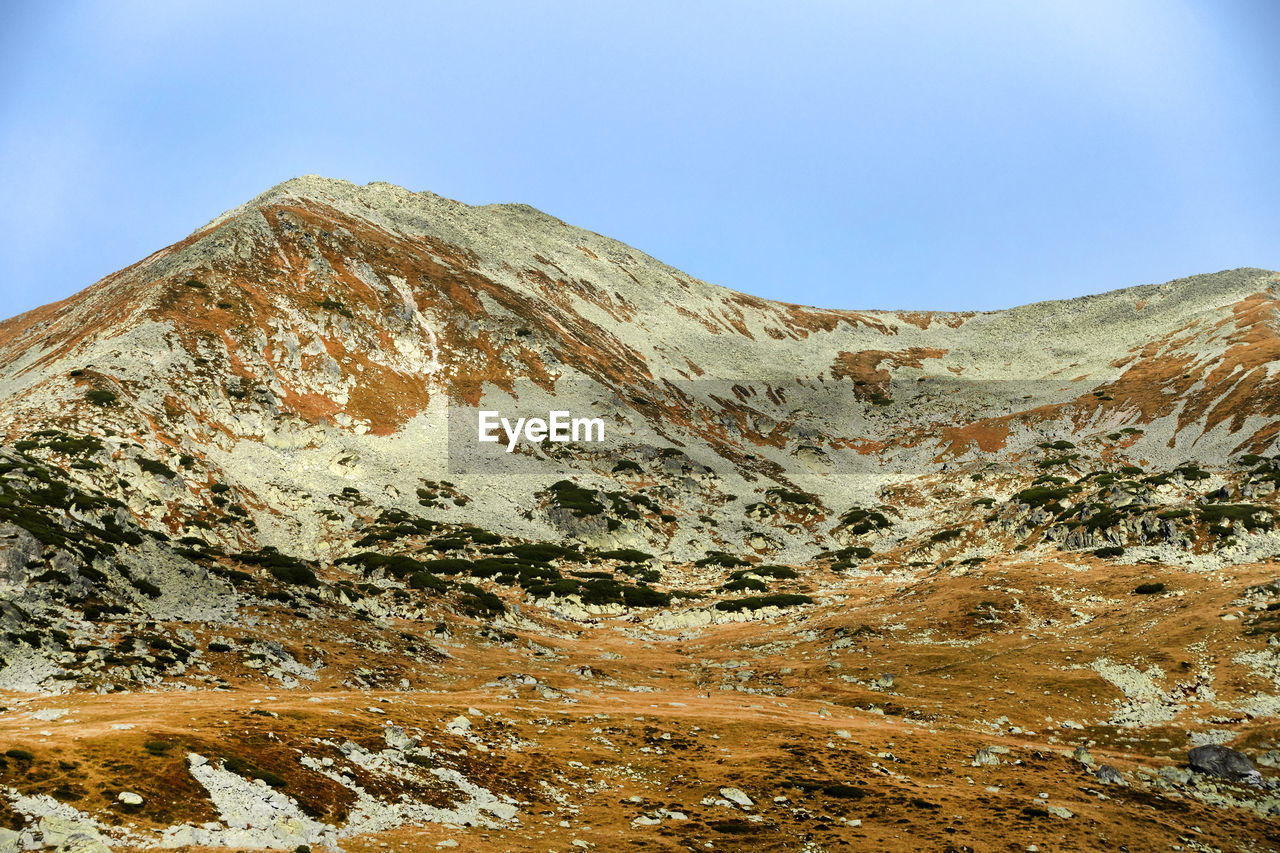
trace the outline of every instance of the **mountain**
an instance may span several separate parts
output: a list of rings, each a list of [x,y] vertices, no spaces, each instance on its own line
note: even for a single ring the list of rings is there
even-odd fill
[[[286,182],[70,298],[0,322],[0,688],[11,692],[0,723],[16,746],[3,766],[5,843],[54,846],[62,831],[108,845],[298,846],[361,843],[379,834],[417,846],[451,826],[474,825],[466,849],[545,849],[545,843],[715,848],[986,842],[1013,816],[1033,840],[1067,832],[1070,845],[1185,843],[1194,825],[1218,825],[1234,845],[1255,844],[1280,804],[1263,779],[1184,772],[1190,746],[1230,742],[1268,767],[1277,762],[1279,555],[1280,273],[1248,268],[990,313],[828,310],[768,301],[699,281],[632,248],[521,205],[470,206],[434,195],[308,176]],[[561,412],[600,424],[603,440],[479,442],[480,411],[518,420]],[[1178,818],[1153,829],[1142,810],[1177,795]],[[1121,769],[1103,786],[1090,749]],[[1004,787],[1052,792],[1050,806]],[[33,718],[58,731],[33,740]],[[1101,785],[1110,806],[1082,796]],[[943,765],[952,781],[926,782]]]

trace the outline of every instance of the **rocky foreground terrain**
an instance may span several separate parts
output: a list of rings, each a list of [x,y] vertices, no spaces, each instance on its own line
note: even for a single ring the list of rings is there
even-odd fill
[[[823,310],[770,302],[697,281],[631,248],[520,205],[471,207],[426,193],[306,177],[287,182],[71,298],[0,324],[0,850],[778,850],[1280,850],[1280,373],[1280,274],[1249,268],[989,314]],[[604,442],[477,445],[476,410],[540,417],[553,408],[606,421]],[[888,289],[869,282],[862,300],[881,301]]]

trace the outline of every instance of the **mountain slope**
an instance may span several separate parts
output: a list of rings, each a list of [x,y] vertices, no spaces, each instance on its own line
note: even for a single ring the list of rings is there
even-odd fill
[[[107,426],[165,459],[189,453],[213,474],[269,506],[288,493],[291,520],[255,516],[266,542],[322,553],[332,538],[322,524],[305,521],[350,483],[410,509],[421,479],[456,479],[478,513],[517,533],[547,534],[545,519],[520,520],[512,505],[533,506],[538,490],[572,472],[588,485],[608,485],[613,464],[647,446],[678,449],[722,484],[722,494],[762,494],[770,487],[810,492],[835,509],[872,499],[885,484],[961,465],[980,467],[1023,454],[1045,438],[1099,438],[1125,426],[1144,429],[1125,453],[1157,466],[1267,448],[1277,433],[1276,379],[1267,372],[1277,350],[1276,274],[1249,269],[987,314],[830,311],[769,302],[700,282],[614,241],[583,231],[521,205],[475,207],[382,184],[363,186],[302,177],[280,185],[175,244],[65,301],[0,324],[0,430],[11,439],[48,422],[90,433]],[[451,413],[456,446],[472,405],[534,415],[554,406],[611,419],[607,447],[571,447],[554,459],[502,460],[523,491],[493,490],[491,465],[468,474],[459,447],[446,444]],[[694,552],[690,537],[667,531],[627,528],[604,540]],[[720,497],[703,489],[679,495],[678,518],[718,513]],[[741,545],[753,531],[734,517],[723,541]],[[771,548],[787,555],[792,538],[769,531]],[[200,497],[194,483],[183,498],[191,510]],[[85,399],[115,395],[105,409]]]
[[[264,848],[423,849],[453,840],[466,850],[631,849],[987,849],[998,839],[1020,849],[1273,849],[1280,753],[1280,495],[1279,274],[1251,268],[987,313],[827,310],[770,302],[695,280],[631,248],[519,205],[471,207],[426,193],[306,177],[287,182],[73,297],[0,323],[0,698],[0,849]],[[604,441],[479,443],[478,410],[543,417],[554,409],[604,421]]]

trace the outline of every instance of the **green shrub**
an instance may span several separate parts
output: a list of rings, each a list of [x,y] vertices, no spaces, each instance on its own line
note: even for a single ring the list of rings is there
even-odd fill
[[[771,577],[777,579],[794,579],[799,577],[798,572],[791,568],[785,566],[766,564],[762,564],[750,568],[736,571],[731,574],[731,578],[737,579],[749,574],[761,577]]]
[[[34,759],[34,755],[30,752],[24,749],[16,748],[12,748],[5,751],[5,755],[6,757],[21,761],[31,761]]]
[[[620,460],[612,469],[612,473],[624,473],[628,472],[635,473],[641,473],[644,471],[639,464],[632,460]]]
[[[623,602],[623,588],[621,583],[613,579],[596,578],[585,581],[579,594],[584,604],[600,605]]]
[[[1054,504],[1080,491],[1080,487],[1074,485],[1060,486],[1036,486],[1020,491],[1014,495],[1014,500],[1019,503],[1025,504],[1033,508],[1042,507]]]
[[[1264,507],[1244,504],[1212,504],[1201,507],[1199,511],[1201,520],[1211,525],[1224,526],[1227,521],[1238,522],[1247,530],[1270,530],[1273,525],[1273,518],[1270,510]]]
[[[403,578],[424,570],[425,566],[420,560],[404,555],[386,555],[375,552],[360,552],[360,553],[339,559],[334,565],[358,565],[362,567],[366,576],[378,569],[383,569],[387,575],[397,578]]]
[[[660,570],[636,565],[625,565],[618,567],[618,571],[636,580],[647,583],[657,582],[661,576]]]
[[[597,555],[603,559],[616,560],[622,562],[642,563],[652,559],[654,555],[632,548],[620,548],[601,552]]]
[[[158,740],[144,742],[144,750],[154,756],[162,756],[167,755],[172,748],[173,744],[171,742]]]
[[[1166,590],[1166,584],[1159,582],[1148,582],[1138,586],[1132,591],[1136,594],[1143,595],[1157,594]]]
[[[771,594],[773,595],[757,596],[728,600],[723,600],[716,603],[716,609],[727,612],[738,612],[746,610],[755,611],[769,606],[780,607],[787,607],[813,603],[813,599],[809,596],[800,594]]]
[[[413,589],[428,590],[437,592],[441,592],[447,589],[447,583],[429,572],[423,571],[418,571],[411,575],[408,582],[409,587]]]
[[[595,491],[584,488],[567,480],[561,480],[551,485],[548,489],[552,502],[563,509],[569,510],[577,517],[581,518],[598,515],[604,512],[604,506],[600,502]]]
[[[85,394],[85,398],[91,403],[98,406],[107,407],[114,405],[117,401],[118,397],[114,392],[104,389],[92,389]]]
[[[130,577],[129,581],[133,587],[146,596],[152,598],[159,598],[162,594],[162,590],[155,584],[147,579],[135,578]]]
[[[854,506],[841,515],[840,520],[841,524],[847,527],[852,535],[860,535],[889,527],[891,523],[885,515],[878,511]]]
[[[260,566],[267,569],[274,578],[284,583],[312,587],[319,587],[319,581],[313,570],[303,561],[293,556],[281,553],[273,547],[268,546],[255,553],[248,552],[236,554],[233,558],[242,562]]]
[[[326,310],[333,311],[348,318],[353,318],[354,316],[350,309],[342,303],[327,296],[316,303],[317,306]]]
[[[288,565],[272,565],[267,567],[268,572],[278,581],[292,585],[315,587],[319,586],[319,580],[314,571],[305,565],[296,564]]]
[[[810,505],[819,503],[817,497],[812,494],[794,491],[779,487],[772,487],[765,491],[766,497],[771,498],[781,503],[801,505]]]
[[[566,559],[578,562],[584,561],[585,557],[578,549],[574,548],[561,546],[551,543],[526,543],[494,549],[493,553],[510,555],[521,560],[540,562],[548,562],[555,559]]]
[[[669,594],[644,586],[626,586],[622,591],[624,603],[629,607],[660,607],[668,605],[672,599]]]
[[[758,591],[762,592],[767,590],[767,584],[754,578],[746,578],[744,577],[731,580],[723,585],[722,589],[733,592],[749,591]]]
[[[538,582],[525,585],[526,593],[535,598],[543,598],[551,596],[565,597],[579,592],[581,585],[578,580],[570,578],[564,578],[546,582]]]
[[[472,584],[463,582],[458,585],[458,589],[463,593],[458,602],[459,607],[465,614],[478,617],[499,615],[506,612],[505,603],[496,595]]]
[[[141,457],[135,460],[141,470],[159,477],[170,478],[175,478],[178,474],[162,462]]]
[[[707,556],[698,560],[693,564],[697,567],[704,567],[713,565],[725,568],[730,568],[749,565],[748,561],[721,551],[709,552]]]
[[[1101,558],[1110,558],[1122,556],[1126,550],[1121,546],[1104,546],[1093,551],[1094,556]]]

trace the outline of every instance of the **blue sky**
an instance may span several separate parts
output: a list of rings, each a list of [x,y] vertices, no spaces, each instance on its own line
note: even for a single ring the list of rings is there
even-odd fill
[[[361,182],[384,180],[474,203],[523,201],[575,224],[623,240],[701,278],[762,296],[831,307],[990,309],[1243,266],[1280,267],[1280,4],[1269,0],[998,2],[496,2],[380,4],[374,12],[316,2],[6,2],[0,15],[0,316],[59,299],[175,240],[282,179],[311,172]]]

